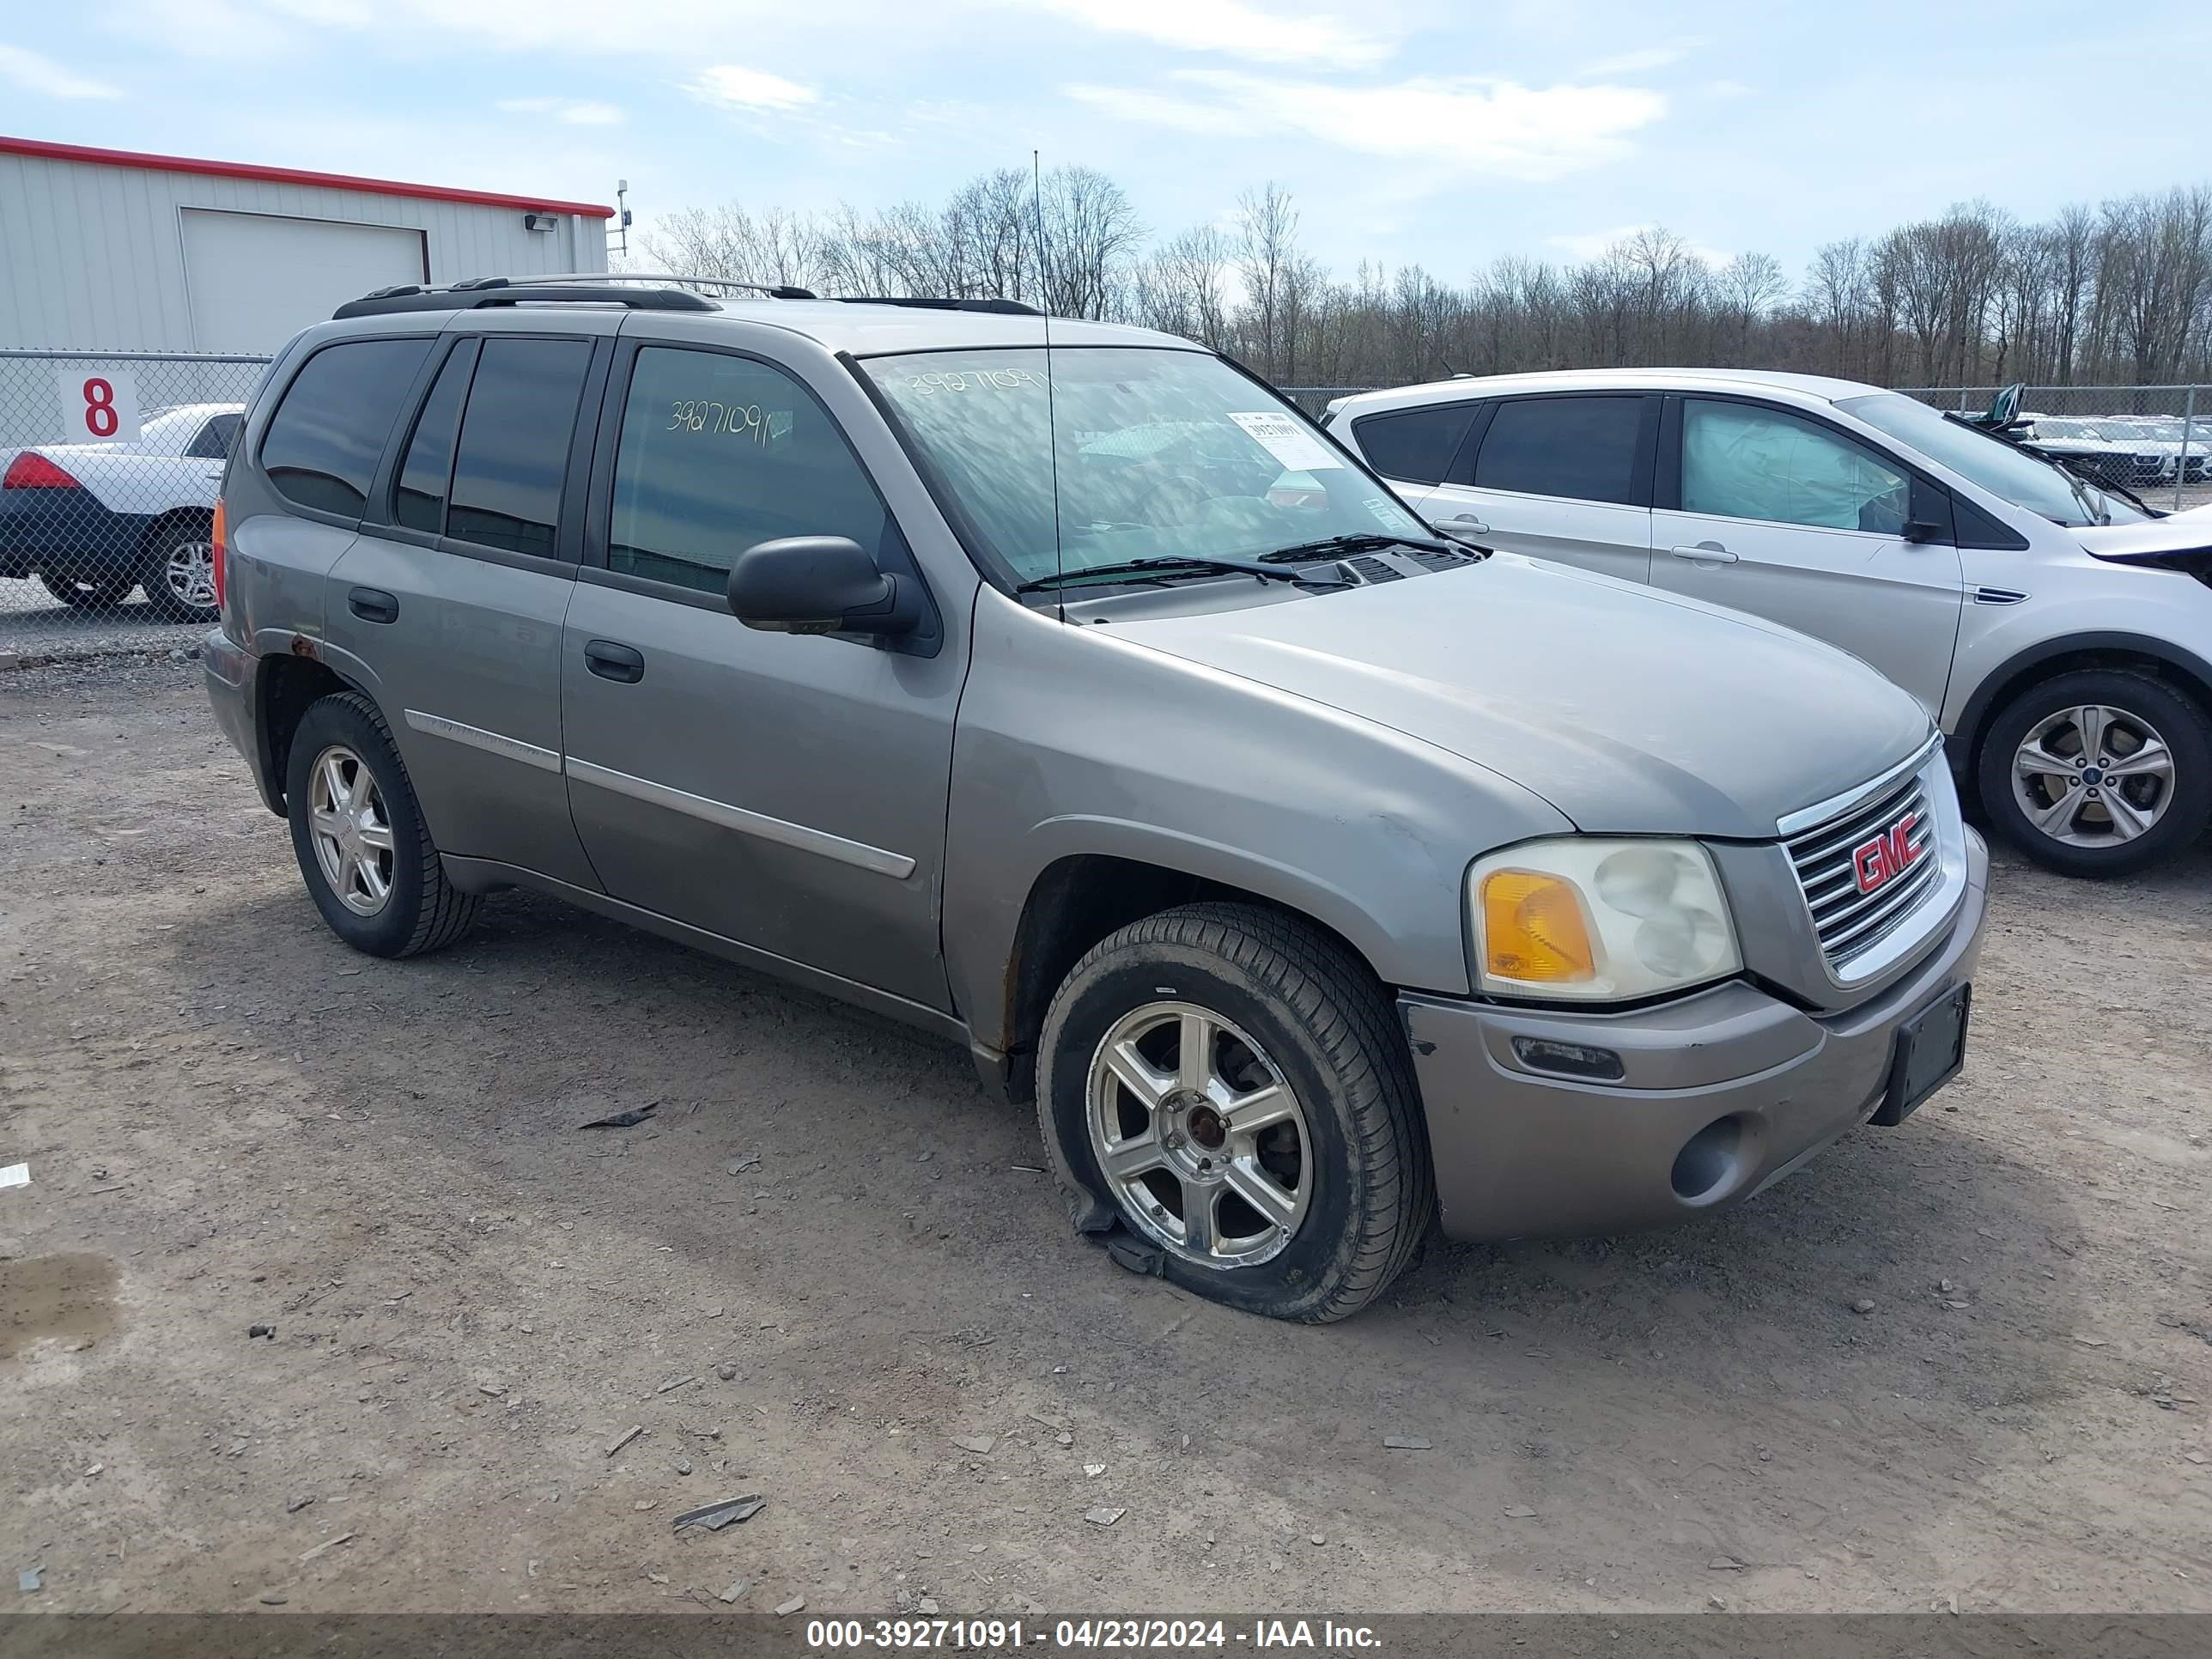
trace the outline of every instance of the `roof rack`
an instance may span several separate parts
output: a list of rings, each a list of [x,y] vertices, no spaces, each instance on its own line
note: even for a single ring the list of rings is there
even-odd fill
[[[333,313],[334,320],[402,312],[472,309],[531,303],[613,304],[635,309],[698,312],[716,309],[716,303],[690,289],[705,288],[755,292],[774,300],[815,300],[813,291],[793,285],[769,285],[705,276],[639,272],[554,273],[520,278],[490,276],[463,280],[440,286],[404,284],[384,288],[340,306]],[[924,296],[832,296],[840,302],[1011,315],[1041,316],[1037,308],[1013,299]]]
[[[1023,301],[1000,298],[963,298],[922,296],[830,296],[843,303],[885,305],[907,307],[960,311],[1011,315],[1042,316],[1041,310]]]

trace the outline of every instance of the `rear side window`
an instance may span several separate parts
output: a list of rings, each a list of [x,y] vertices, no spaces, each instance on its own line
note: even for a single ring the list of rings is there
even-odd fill
[[[298,505],[351,518],[361,515],[387,437],[400,412],[408,389],[426,360],[433,343],[425,337],[346,341],[321,349],[311,357],[287,389],[262,441],[261,465],[278,491]]]
[[[1366,416],[1353,422],[1353,430],[1360,451],[1378,472],[1391,479],[1427,484],[1446,482],[1450,465],[1481,405],[1470,401]]]
[[[555,557],[560,507],[577,411],[592,348],[587,341],[495,337],[484,339],[466,405],[455,456],[446,532],[449,537],[513,552]]]
[[[1632,396],[1534,398],[1501,403],[1486,432],[1474,471],[1475,487],[1595,501],[1640,505],[1643,495],[1637,465],[1645,399]]]
[[[187,459],[225,459],[235,441],[242,419],[240,414],[227,413],[210,417],[185,451]]]
[[[896,534],[884,507],[831,416],[802,386],[780,370],[756,361],[705,351],[648,346],[636,355],[614,470],[609,568],[618,573],[719,593],[738,554],[760,541],[799,535],[846,536],[882,560],[886,541]]]
[[[422,409],[402,464],[394,503],[394,519],[399,525],[432,534],[443,533],[446,506],[462,407],[477,360],[476,343],[464,340],[458,344],[442,368]]]

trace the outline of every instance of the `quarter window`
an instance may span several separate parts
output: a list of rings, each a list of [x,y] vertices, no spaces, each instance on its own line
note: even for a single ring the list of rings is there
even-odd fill
[[[783,372],[753,360],[696,350],[648,346],[636,355],[614,468],[609,567],[614,572],[719,593],[738,553],[762,541],[799,535],[847,537],[882,560],[894,528],[879,498],[833,419],[801,386]]]
[[[1394,480],[1427,484],[1445,483],[1452,463],[1480,404],[1466,402],[1366,416],[1353,422],[1359,449],[1376,471]]]
[[[1638,505],[1645,500],[1637,465],[1647,401],[1639,396],[1528,398],[1502,402],[1486,434],[1473,479],[1475,487],[1586,501]]]
[[[1911,477],[1863,447],[1814,422],[1771,407],[1690,398],[1684,403],[1680,505],[1685,512],[1823,528],[1901,535],[1910,514]]]
[[[493,337],[483,340],[457,445],[446,533],[452,538],[508,551],[555,557],[560,506],[577,410],[592,347],[587,341]]]
[[[410,386],[428,356],[432,342],[422,337],[349,341],[325,348],[311,357],[289,386],[262,442],[262,466],[280,494],[301,506],[356,519],[362,514],[382,452]]]

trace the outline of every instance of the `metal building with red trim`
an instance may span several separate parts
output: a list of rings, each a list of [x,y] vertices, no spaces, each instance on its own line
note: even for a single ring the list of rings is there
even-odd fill
[[[0,136],[0,347],[243,352],[270,352],[300,327],[328,316],[339,301],[394,283],[605,270],[606,205],[280,167],[115,150]]]

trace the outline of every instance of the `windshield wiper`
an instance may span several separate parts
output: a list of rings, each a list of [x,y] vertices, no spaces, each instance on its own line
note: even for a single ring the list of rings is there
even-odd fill
[[[1263,580],[1284,581],[1302,588],[1332,589],[1356,585],[1339,577],[1315,577],[1258,562],[1211,558],[1176,556],[1144,558],[1068,569],[1020,584],[1016,592],[1025,592],[1053,590],[1089,580],[1108,580],[1122,575],[1155,580],[1168,580],[1225,574],[1246,574]]]
[[[2039,451],[2007,428],[1990,426],[1953,411],[1941,411],[1943,419],[1980,433],[2051,469],[2065,480],[2090,525],[2106,525],[2111,522],[2110,512],[2100,509],[2092,496],[2105,492],[2120,495],[2151,517],[2156,514],[2122,485],[2100,483],[2093,485],[2057,459]]]
[[[1370,532],[1356,532],[1330,537],[1284,547],[1260,556],[1262,563],[1279,564],[1330,556],[1334,555],[1394,547],[1408,547],[1425,551],[1463,555],[1470,550],[1467,545],[1441,540]]]

